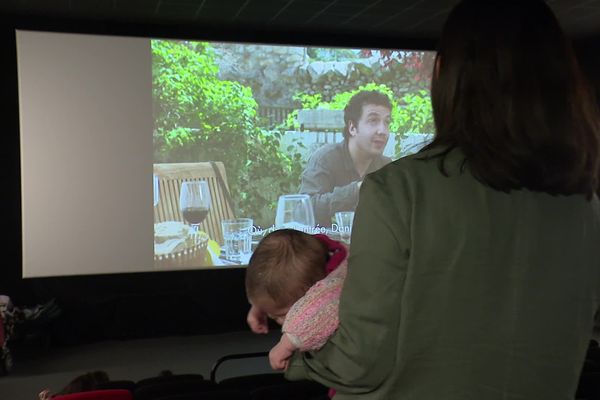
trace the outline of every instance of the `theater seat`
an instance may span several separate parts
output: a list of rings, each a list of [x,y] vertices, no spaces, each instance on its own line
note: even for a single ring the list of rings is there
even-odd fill
[[[324,386],[316,382],[308,381],[288,381],[288,382],[280,384],[261,387],[254,389],[251,393],[251,400],[278,400],[282,399],[291,400],[314,400],[328,399],[327,393],[328,389]]]
[[[289,383],[284,377],[283,373],[266,373],[262,374],[258,374],[242,376],[232,377],[221,380],[218,384],[219,388],[226,388],[247,391],[251,391],[258,388]]]
[[[132,392],[136,389],[136,382],[129,380],[116,380],[114,381],[110,381],[98,384],[95,388],[97,390],[122,389],[128,390]]]
[[[147,379],[138,382],[134,394],[135,400],[158,400],[165,397],[170,397],[196,394],[211,391],[215,389],[215,385],[211,382],[203,379],[199,376],[189,375],[175,375],[171,376],[164,376]]]
[[[197,382],[196,381],[205,383],[206,381],[202,374],[176,374],[168,373],[170,374],[161,375],[142,379],[136,382],[136,386],[140,387],[158,383],[172,382],[191,381]]]
[[[59,395],[52,398],[54,400],[133,400],[133,395],[129,390],[119,389],[113,389],[111,390],[99,390],[82,392],[63,395]]]
[[[256,353],[242,353],[229,355],[219,358],[211,370],[211,381],[221,390],[234,390],[247,393],[251,400],[328,400],[327,394],[328,390],[326,387],[316,382],[308,381],[287,381],[282,373],[264,373],[232,377],[220,380],[217,379],[217,372],[224,363],[234,360],[240,360],[256,358],[263,358],[268,359],[268,352],[258,352]],[[200,396],[197,400],[203,400]]]
[[[172,395],[161,397],[155,400],[251,400],[249,394],[244,392],[232,390],[214,390],[214,391],[194,393],[181,395]]]

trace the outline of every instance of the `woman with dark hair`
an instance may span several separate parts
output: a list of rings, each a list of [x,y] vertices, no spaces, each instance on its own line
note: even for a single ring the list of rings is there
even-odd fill
[[[592,92],[583,79],[571,46],[548,7],[540,1],[527,1],[517,6],[509,1],[507,6],[496,7],[485,4],[459,6],[447,22],[436,59],[436,72],[432,81],[432,103],[437,133],[434,140],[426,149],[437,150],[429,153],[443,160],[447,154],[457,147],[461,150],[470,170],[477,179],[493,188],[506,192],[516,189],[526,189],[554,194],[585,194],[589,197],[599,186],[600,155],[598,105],[593,99]]]
[[[572,400],[600,304],[600,203],[597,196],[600,176],[600,118],[597,105],[581,74],[572,49],[548,6],[542,1],[487,1],[465,0],[451,12],[443,30],[432,85],[432,103],[437,132],[433,142],[416,155],[403,158],[367,176],[362,186],[354,224],[348,274],[339,304],[339,329],[319,351],[294,354],[285,375],[290,379],[313,379],[338,390],[335,400],[352,399],[517,399]]]

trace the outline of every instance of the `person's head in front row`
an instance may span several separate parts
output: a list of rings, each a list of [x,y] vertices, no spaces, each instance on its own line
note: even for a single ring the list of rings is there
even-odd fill
[[[283,229],[272,232],[263,238],[253,253],[246,271],[246,278],[245,282],[247,297],[252,306],[260,309],[279,324],[283,324],[285,317],[291,306],[307,292],[309,288],[326,276],[326,266],[329,256],[328,246],[315,236],[297,230],[287,229]]]
[[[524,188],[552,194],[567,194],[584,193],[589,196],[599,188],[600,146],[598,135],[600,125],[593,93],[583,77],[571,45],[549,7],[542,0],[494,1],[464,0],[448,16],[438,48],[432,82],[431,97],[437,136],[424,150],[441,149],[443,173],[443,157],[454,148],[459,148],[464,154],[467,166],[477,179],[495,189],[507,192]]]
[[[39,400],[49,400],[54,397],[76,393],[98,390],[101,385],[110,381],[109,375],[104,370],[96,370],[98,371],[88,372],[78,376],[73,379],[61,390],[54,395],[49,389],[44,389],[38,394]]]
[[[361,91],[352,96],[344,110],[344,117],[345,127],[343,132],[344,138],[347,142],[351,152],[355,151],[359,153],[364,157],[370,158],[378,156],[382,154],[389,138],[389,129],[391,118],[392,105],[388,96],[378,91]]]

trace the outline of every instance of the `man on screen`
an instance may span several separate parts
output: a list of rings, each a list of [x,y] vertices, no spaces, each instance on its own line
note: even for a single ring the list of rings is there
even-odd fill
[[[320,225],[326,227],[331,226],[333,215],[339,211],[354,211],[358,202],[359,189],[365,175],[375,171],[389,163],[391,159],[382,155],[389,137],[389,128],[391,117],[391,102],[385,94],[377,91],[361,91],[353,96],[344,109],[344,140],[339,143],[326,145],[318,149],[309,159],[306,168],[302,174],[300,193],[310,194],[313,205],[316,222]]]

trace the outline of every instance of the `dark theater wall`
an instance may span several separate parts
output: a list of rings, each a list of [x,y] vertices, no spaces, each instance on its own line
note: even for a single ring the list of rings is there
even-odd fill
[[[5,18],[0,21],[0,48],[3,62],[2,89],[3,105],[0,109],[3,127],[0,132],[2,157],[2,164],[0,229],[2,233],[0,258],[0,294],[8,294],[17,305],[27,306],[42,303],[54,298],[64,313],[49,328],[52,340],[58,343],[73,343],[110,338],[129,338],[179,334],[215,333],[246,329],[245,318],[248,307],[244,292],[244,269],[146,273],[30,279],[21,279],[21,243],[18,102],[15,41],[14,27],[97,33],[128,34],[143,36],[209,38],[196,32],[176,32],[172,27],[170,32],[150,27],[116,27],[69,22],[23,21],[12,18]],[[316,34],[300,36],[291,32],[286,36],[278,36],[282,42],[333,45],[370,46],[374,43],[382,47],[410,47],[428,49],[434,48],[432,42],[408,43],[389,38],[377,41],[371,38],[368,42],[355,38],[321,38]],[[593,84],[600,95],[600,38],[579,43],[578,53]],[[213,32],[209,37],[219,40],[231,39],[268,42],[269,35],[217,32]]]
[[[433,49],[433,42],[400,40],[392,37],[361,37],[322,35],[317,32],[275,32],[199,26],[188,27],[105,24],[101,22],[61,20],[4,16],[0,20],[0,47],[4,64],[2,80],[5,105],[0,111],[4,127],[1,131],[3,163],[1,228],[4,234],[1,244],[0,294],[9,294],[15,305],[27,307],[55,299],[63,313],[45,329],[54,342],[67,344],[113,338],[132,338],[179,334],[219,333],[247,329],[245,319],[248,308],[244,287],[244,269],[166,272],[22,279],[21,262],[20,172],[19,155],[19,128],[15,28],[52,31],[150,37],[243,41],[258,43],[273,43],[274,38],[285,44],[306,44],[365,47],[397,47]]]
[[[236,269],[213,271],[193,271],[26,279],[21,279],[21,247],[19,125],[15,38],[13,20],[4,20],[0,25],[0,48],[3,54],[2,93],[4,104],[1,108],[1,116],[4,126],[1,132],[2,144],[1,217],[3,235],[1,242],[0,293],[9,295],[16,306],[27,307],[55,299],[62,311],[61,316],[48,327],[53,340],[59,343],[74,343],[109,338],[153,337],[162,335],[224,332],[246,329],[245,320],[247,305],[244,290],[244,269]]]
[[[7,294],[21,291],[20,283],[21,269],[20,239],[21,233],[20,222],[20,191],[19,158],[18,107],[16,72],[16,52],[14,40],[14,31],[6,20],[0,20],[0,51],[3,56],[2,91],[3,105],[0,109],[0,120],[3,126],[0,136],[1,140],[0,150],[2,163],[1,174],[1,187],[0,196],[2,196],[0,216],[3,228],[0,251],[2,255],[0,263],[0,293]]]
[[[577,43],[576,50],[581,66],[594,89],[600,105],[600,37],[596,37]]]

